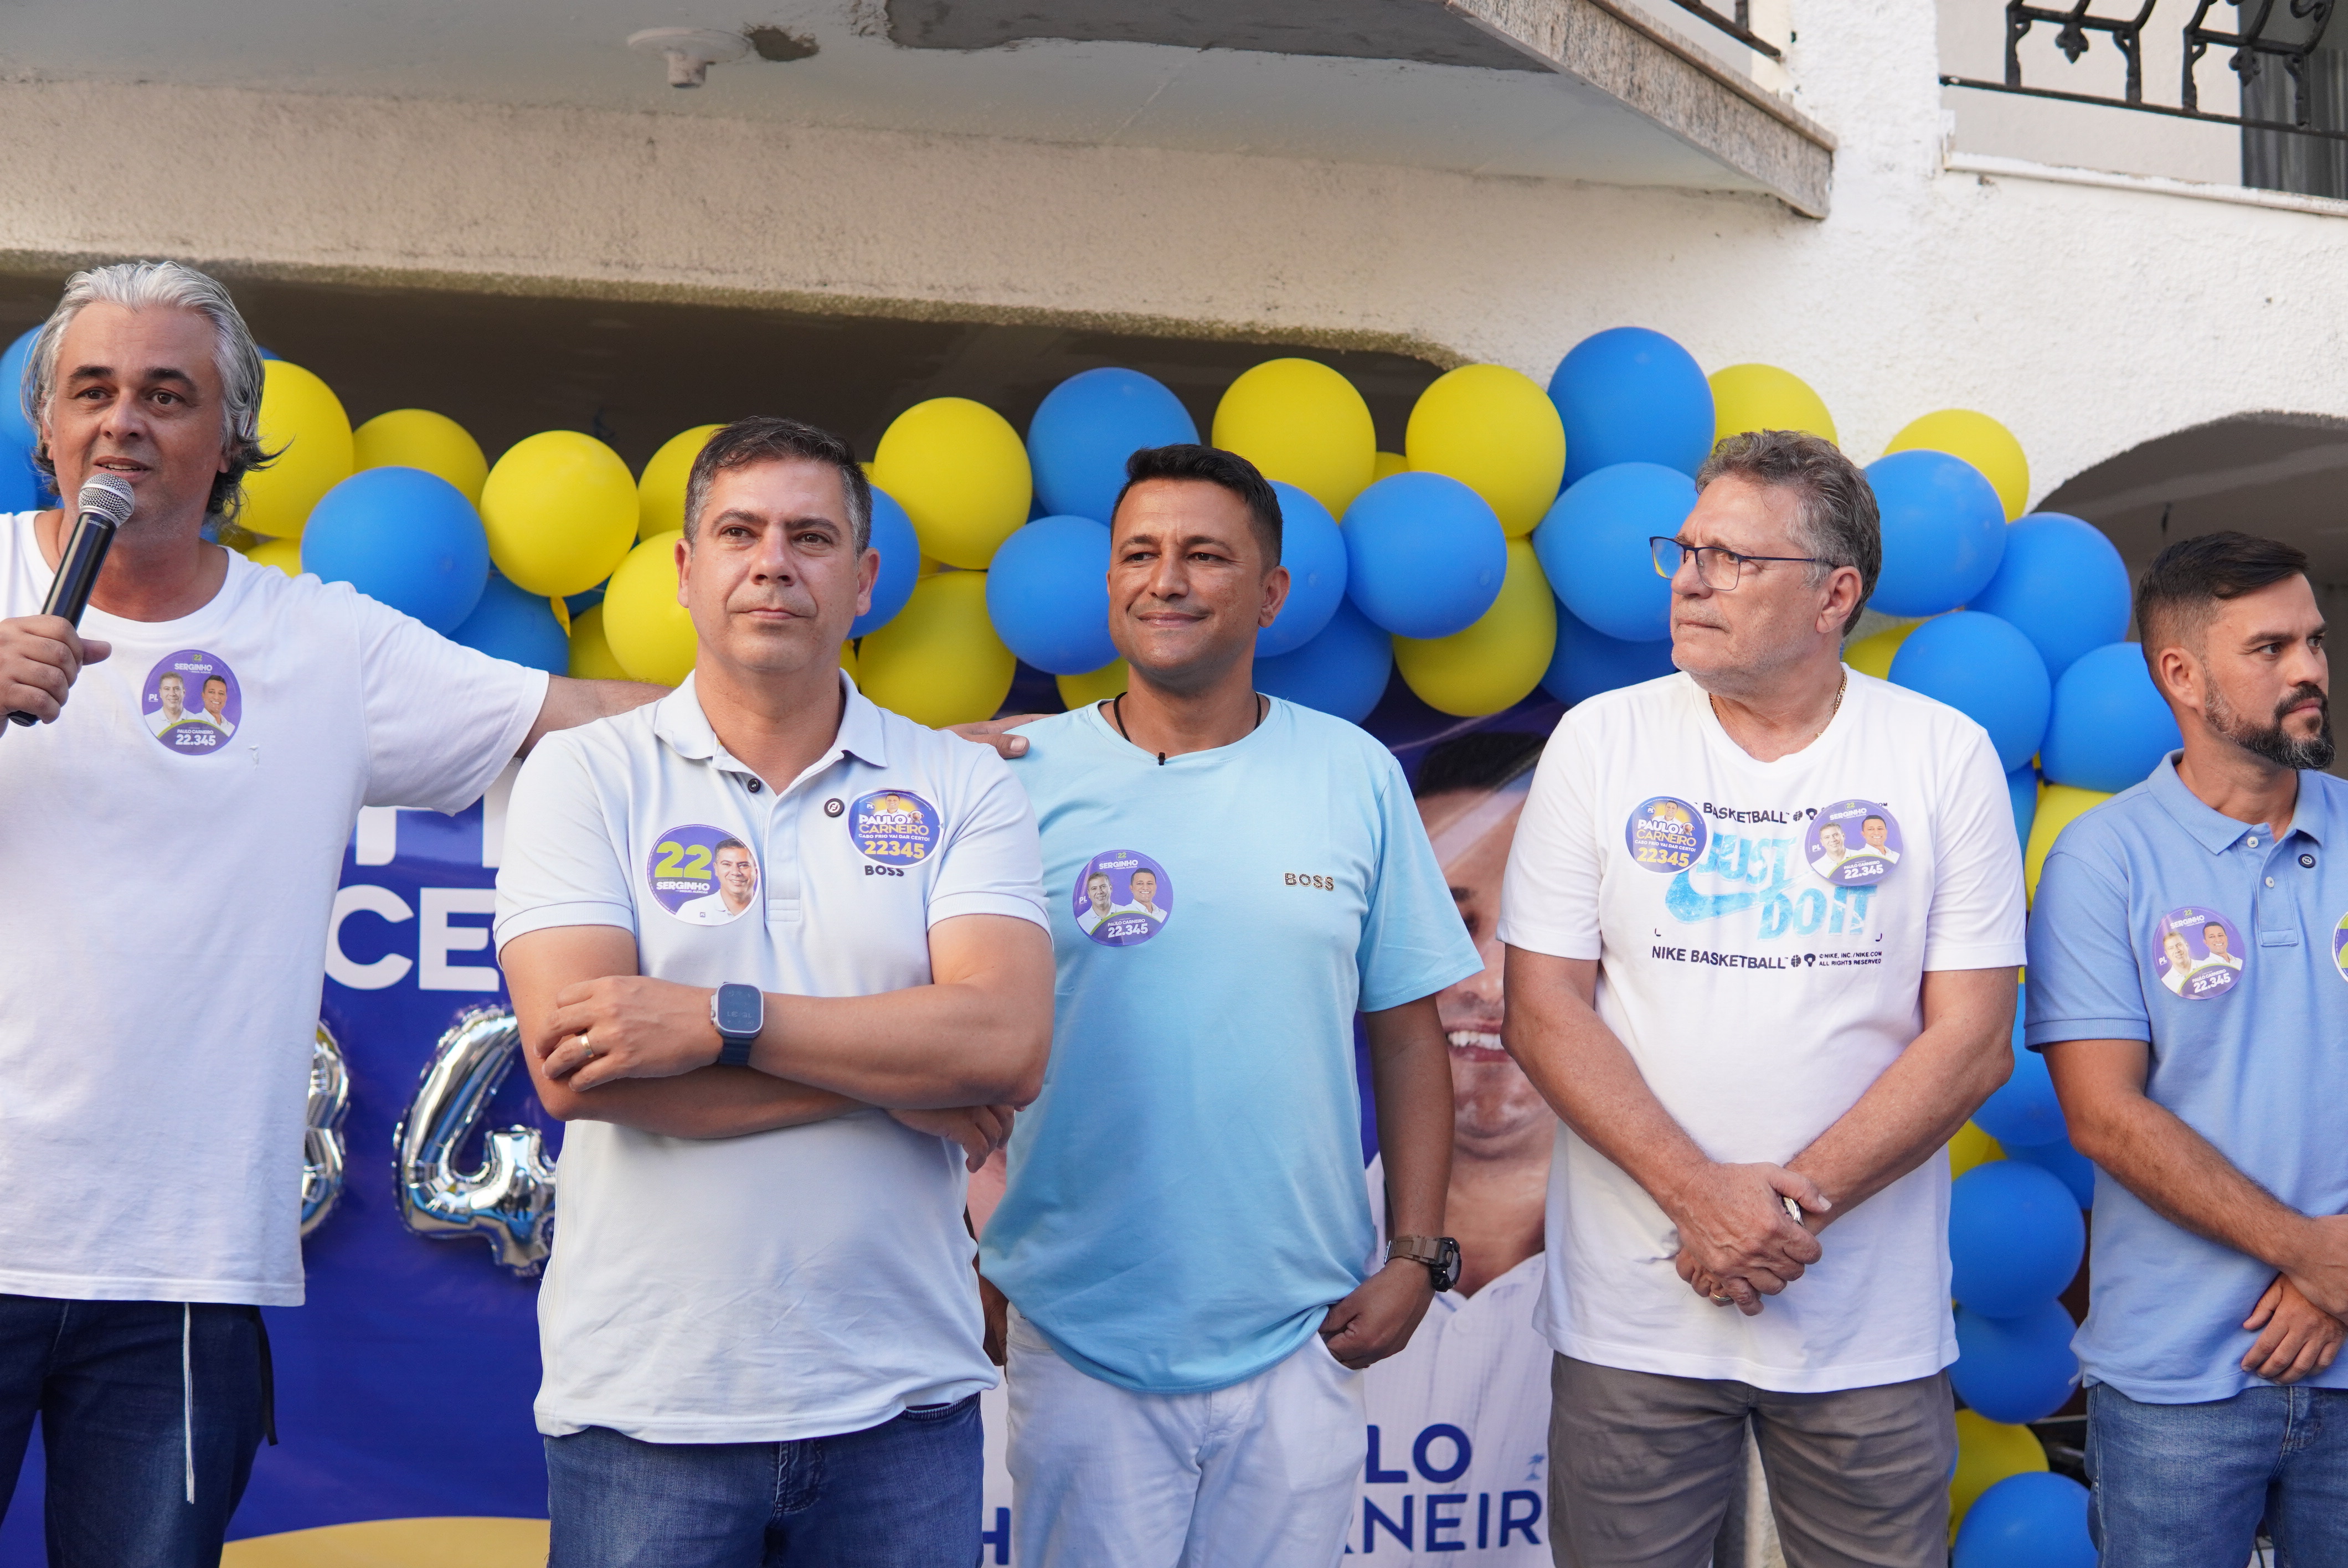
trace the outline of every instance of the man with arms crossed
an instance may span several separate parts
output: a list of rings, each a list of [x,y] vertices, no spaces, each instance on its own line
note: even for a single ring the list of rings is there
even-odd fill
[[[847,628],[866,606],[880,557],[870,547],[870,487],[844,442],[793,421],[753,417],[714,434],[692,466],[677,569],[698,645],[693,676],[656,705],[565,735],[533,757],[514,786],[496,934],[541,1098],[569,1127],[561,1158],[562,1222],[540,1299],[544,1380],[536,1410],[546,1442],[555,1568],[708,1568],[756,1562],[814,1568],[923,1568],[973,1563],[981,1547],[979,1392],[991,1385],[964,1211],[963,1148],[974,1164],[999,1144],[1014,1105],[1035,1095],[1051,1036],[1051,961],[1032,810],[996,754],[876,709],[839,669]],[[655,868],[726,838],[763,862],[759,899],[722,925],[690,922]]]
[[[1453,1104],[1435,994],[1479,970],[1393,757],[1358,728],[1254,692],[1252,650],[1285,598],[1277,496],[1245,460],[1207,446],[1179,446],[1136,452],[1111,525],[1110,626],[1132,680],[1123,697],[1032,723],[1017,774],[1039,811],[1059,970],[1055,1048],[1041,1097],[1014,1134],[1007,1192],[983,1235],[983,1269],[1018,1310],[1008,1337],[1015,1556],[1030,1568],[1333,1568],[1343,1551],[1365,1445],[1360,1368],[1402,1348],[1433,1294],[1431,1259],[1456,1260],[1441,1235]],[[1352,1025],[1365,1016],[1385,1164],[1388,1223],[1403,1255],[1368,1275],[1375,1231],[1363,1184]],[[1155,914],[1078,924],[1095,871],[1107,871],[1125,904],[1151,899]]]
[[[2262,1517],[2284,1562],[2348,1563],[2348,1368],[2336,1365],[2348,1312],[2348,1177],[2338,1127],[2348,1092],[2348,970],[2342,964],[2348,867],[2328,853],[2348,843],[2348,786],[2321,771],[2333,761],[2323,620],[2299,549],[2224,531],[2169,546],[2142,578],[2135,608],[2146,661],[2182,733],[2183,747],[2140,783],[2066,826],[2045,862],[2031,921],[2026,1043],[2044,1051],[2075,1146],[2097,1164],[2089,1314],[2075,1342],[2088,1390],[2087,1465],[2095,1490],[2090,1519],[2107,1568],[2197,1568],[2247,1560]],[[2209,956],[2195,967],[2187,936],[2199,935]]]
[[[2005,1076],[2024,924],[2019,856],[2004,776],[1985,733],[1954,710],[1843,667],[1838,651],[1880,568],[1878,512],[1863,475],[1823,440],[1773,431],[1730,438],[1704,466],[1697,507],[1654,554],[1671,581],[1674,675],[1591,699],[1569,712],[1547,747],[1517,834],[1503,895],[1509,1049],[1562,1119],[1550,1194],[1544,1328],[1554,1348],[1551,1523],[1559,1563],[1576,1568],[1701,1568],[1711,1550],[1751,1424],[1788,1564],[1944,1564],[1952,1419],[1945,1141]],[[1853,885],[1851,859],[1825,877],[1816,824],[1859,810],[1882,817],[1901,857]]]
[[[351,589],[260,567],[202,538],[205,522],[233,513],[242,476],[265,459],[256,441],[263,361],[225,289],[177,262],[138,262],[76,273],[31,351],[23,401],[40,435],[39,459],[67,498],[98,472],[129,484],[137,505],[115,539],[80,630],[39,612],[74,519],[58,510],[0,518],[0,705],[46,721],[0,739],[0,1184],[13,1198],[0,1208],[0,1500],[11,1493],[35,1412],[42,1414],[51,1563],[170,1565],[215,1562],[266,1421],[261,1306],[294,1307],[304,1298],[299,1226],[303,1127],[336,869],[362,804],[461,809],[540,734],[657,696],[659,688],[557,679],[466,650]],[[232,673],[242,703],[232,741],[188,710],[178,661]],[[204,830],[127,842],[120,825],[161,815]],[[165,698],[183,730],[149,723],[149,693]],[[218,744],[181,746],[193,724]]]

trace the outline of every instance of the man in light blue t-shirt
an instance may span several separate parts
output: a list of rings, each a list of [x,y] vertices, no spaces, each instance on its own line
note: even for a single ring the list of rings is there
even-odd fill
[[[2337,1129],[2348,1083],[2348,785],[2321,772],[2333,760],[2323,621],[2299,549],[2228,531],[2185,540],[2162,552],[2138,586],[2137,613],[2145,655],[2182,732],[2183,752],[2064,831],[2045,861],[2030,926],[2027,1043],[2044,1051],[2075,1146],[2097,1163],[2089,1315],[2075,1343],[2089,1389],[2086,1458],[2095,1491],[2090,1518],[2106,1568],[2204,1568],[2246,1561],[2262,1518],[2284,1562],[2348,1563],[2348,1368],[2334,1363],[2348,1328],[2348,1163]]]
[[[1137,452],[1111,527],[1110,628],[1132,674],[1124,696],[1025,726],[1029,748],[1014,769],[1037,808],[1058,971],[1054,1050],[1040,1099],[1017,1122],[1007,1192],[983,1235],[982,1269],[1017,1310],[1007,1333],[1015,1556],[1025,1567],[1330,1568],[1344,1552],[1366,1440],[1359,1369],[1401,1348],[1457,1264],[1441,1232],[1452,1132],[1450,1070],[1435,995],[1481,968],[1395,760],[1359,728],[1253,691],[1253,644],[1285,600],[1277,496],[1244,459],[1200,446]],[[1390,1261],[1379,1267],[1362,1173],[1352,1025],[1366,1020],[1386,1181]]]

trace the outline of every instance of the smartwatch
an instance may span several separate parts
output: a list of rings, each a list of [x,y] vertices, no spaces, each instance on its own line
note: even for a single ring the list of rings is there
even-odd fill
[[[755,985],[727,982],[716,988],[710,1002],[710,1020],[723,1043],[716,1061],[722,1065],[747,1066],[753,1046],[764,1025],[764,993]]]
[[[1460,1268],[1460,1251],[1456,1239],[1447,1236],[1431,1237],[1404,1235],[1392,1238],[1386,1251],[1386,1260],[1406,1259],[1421,1264],[1427,1268],[1435,1291],[1447,1293],[1457,1286]]]

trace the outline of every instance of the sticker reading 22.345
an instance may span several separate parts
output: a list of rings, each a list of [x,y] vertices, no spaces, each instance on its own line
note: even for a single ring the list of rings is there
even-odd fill
[[[847,825],[860,852],[869,859],[883,864],[912,864],[925,859],[936,849],[942,823],[936,809],[920,796],[902,790],[888,789],[867,794],[853,802],[847,815]]]
[[[1145,855],[1131,850],[1112,850],[1093,856],[1085,866],[1073,890],[1072,908],[1078,928],[1097,944],[1121,948],[1139,945],[1158,934],[1170,917],[1174,896],[1172,882],[1159,864]]]
[[[241,688],[226,661],[202,650],[188,649],[168,654],[149,670],[141,692],[141,720],[163,746],[180,755],[218,754],[242,722]]]
[[[1905,849],[1898,823],[1888,809],[1877,802],[1853,798],[1836,802],[1819,811],[1806,835],[1805,855],[1813,871],[1832,884],[1839,886],[1868,885],[1881,881],[1899,863]]]
[[[1703,852],[1708,831],[1691,804],[1674,797],[1653,797],[1642,803],[1631,815],[1625,828],[1626,842],[1634,864],[1669,875],[1689,869]]]
[[[657,836],[646,863],[647,884],[656,904],[687,924],[712,926],[730,924],[752,907],[758,891],[761,874],[754,854],[742,837],[731,831],[704,824],[687,824],[667,829]]]
[[[2229,992],[2240,980],[2245,965],[2239,932],[2228,918],[2206,906],[2187,906],[2168,912],[2156,926],[2155,936],[2159,947],[2154,960],[2156,974],[2165,987],[2184,1000],[2210,999]]]

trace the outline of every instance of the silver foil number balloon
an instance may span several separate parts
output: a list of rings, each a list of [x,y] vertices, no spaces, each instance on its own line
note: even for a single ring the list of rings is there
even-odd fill
[[[512,1067],[520,1043],[519,1027],[510,1009],[482,1006],[466,1010],[438,1041],[395,1135],[397,1194],[401,1217],[410,1230],[427,1238],[482,1235],[499,1264],[525,1276],[537,1274],[551,1251],[556,1179],[538,1130],[521,1126],[489,1131],[483,1140],[484,1163],[478,1171],[457,1170],[457,1153],[487,1111],[489,1101]]]
[[[304,1135],[299,1234],[306,1239],[330,1215],[343,1194],[345,1181],[345,1144],[341,1127],[348,1105],[349,1078],[338,1043],[322,1020],[316,1027],[311,1063]]]

